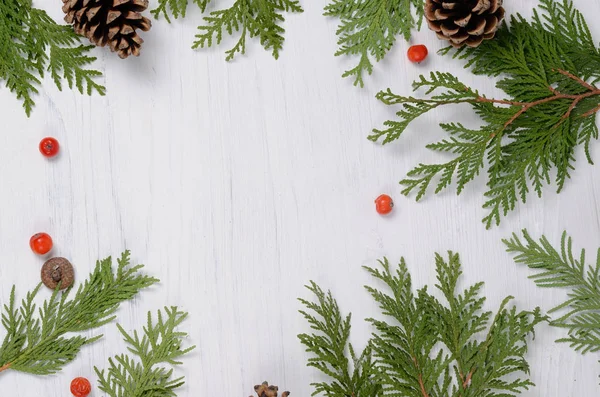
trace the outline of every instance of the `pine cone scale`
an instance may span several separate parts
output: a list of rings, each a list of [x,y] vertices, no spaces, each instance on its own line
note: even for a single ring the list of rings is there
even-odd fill
[[[451,36],[456,34],[459,30],[459,28],[457,27],[453,29],[448,29],[445,25],[441,25],[441,32],[442,32],[444,36]]]
[[[126,19],[133,20],[140,20],[142,19],[142,15],[139,12],[129,11],[125,16]]]
[[[455,24],[459,26],[459,27],[463,27],[463,28],[467,26],[471,18],[471,15],[473,14],[468,14],[468,15],[461,19],[459,19],[455,20]]]
[[[486,24],[486,20],[484,19],[480,19],[482,20],[479,20],[477,25],[470,30],[467,31],[468,34],[472,36],[481,36],[484,32]]]
[[[493,38],[504,16],[504,10],[502,6],[502,0],[426,0],[425,15],[429,28],[437,33],[438,38],[448,41],[453,47],[460,47],[464,45],[475,47],[481,44],[484,40]]]
[[[129,25],[125,25],[120,29],[119,33],[123,34],[124,35],[129,35],[134,32],[134,29]]]
[[[131,40],[135,41],[136,43],[141,45],[144,41],[139,35],[135,34],[131,36]]]
[[[132,0],[132,3],[139,7],[140,8],[136,11],[142,11],[146,9],[149,5],[149,1],[147,0]]]
[[[116,10],[110,10],[107,15],[106,22],[107,24],[111,24],[113,22],[122,15],[120,11]]]
[[[108,44],[111,51],[116,52],[119,57],[126,58],[131,55],[140,56],[140,47],[143,41],[137,34],[136,30],[148,31],[151,27],[151,21],[141,14],[149,5],[148,0],[63,0],[63,11],[65,15],[64,20],[73,26],[75,33],[86,37],[94,44],[98,46],[104,46]]]

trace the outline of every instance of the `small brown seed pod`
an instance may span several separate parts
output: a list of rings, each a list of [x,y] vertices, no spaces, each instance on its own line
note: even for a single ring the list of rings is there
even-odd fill
[[[41,278],[44,285],[51,289],[56,289],[60,282],[60,290],[65,289],[71,286],[74,281],[74,269],[71,263],[67,259],[60,257],[54,257],[45,262],[41,270]]]
[[[256,385],[254,388],[255,392],[256,392],[258,397],[277,397],[278,395],[278,387],[273,385],[269,385],[268,382],[264,381],[261,385]],[[289,391],[284,391],[286,392],[283,392],[281,397],[287,397],[291,394],[290,393]]]

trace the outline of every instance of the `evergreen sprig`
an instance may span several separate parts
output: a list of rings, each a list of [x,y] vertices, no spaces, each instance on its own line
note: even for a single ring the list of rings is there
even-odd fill
[[[16,306],[16,289],[12,288],[9,303],[4,305],[2,316],[2,324],[7,333],[0,348],[0,372],[11,370],[39,375],[46,375],[58,372],[68,363],[74,360],[82,347],[99,339],[101,335],[89,337],[79,335],[73,336],[64,336],[68,333],[79,333],[103,326],[116,318],[115,314],[121,303],[134,297],[142,290],[157,282],[159,280],[139,273],[143,265],[130,266],[129,251],[125,251],[118,260],[118,266],[115,273],[112,268],[112,261],[110,257],[97,262],[95,269],[86,281],[81,284],[70,300],[71,287],[64,292],[55,290],[51,297],[38,308],[34,301],[40,289],[41,283],[23,299],[20,307]]]
[[[455,182],[458,193],[487,167],[487,189],[483,206],[490,212],[482,219],[487,228],[500,223],[501,218],[514,208],[519,201],[525,203],[530,190],[534,190],[541,198],[543,186],[551,183],[552,178],[559,193],[574,169],[576,146],[583,146],[588,162],[592,163],[590,141],[599,137],[595,114],[600,110],[600,88],[594,85],[600,80],[600,50],[595,45],[583,15],[575,9],[569,0],[557,3],[553,0],[541,0],[540,11],[534,10],[533,21],[527,21],[518,14],[499,30],[496,39],[486,41],[475,49],[465,48],[458,50],[453,56],[467,60],[467,66],[475,74],[501,78],[496,85],[510,97],[506,99],[491,99],[468,87],[451,74],[436,72],[427,77],[423,76],[413,84],[415,89],[424,88],[429,97],[424,99],[394,94],[390,89],[378,93],[377,98],[387,105],[401,105],[397,120],[384,122],[385,129],[375,129],[368,139],[374,141],[381,140],[385,144],[400,138],[411,122],[423,114],[440,106],[452,104],[469,104],[482,119],[483,125],[477,128],[470,128],[456,122],[439,124],[449,137],[425,147],[453,155],[449,161],[432,164],[420,164],[408,173],[408,177],[400,182],[404,187],[402,193],[406,195],[416,191],[416,200],[422,199],[433,184],[437,194]]]
[[[333,382],[321,382],[312,384],[315,388],[313,395],[322,394],[329,397],[340,396],[354,396],[358,397],[379,396],[382,390],[380,385],[373,381],[376,374],[370,344],[366,347],[360,355],[356,354],[355,350],[350,342],[351,313],[343,317],[336,301],[330,292],[326,293],[313,281],[306,287],[317,297],[317,303],[302,299],[298,299],[306,306],[307,311],[300,311],[310,325],[317,333],[299,335],[300,341],[314,357],[309,358],[308,365],[317,369],[332,378]]]
[[[298,0],[235,0],[230,8],[216,10],[204,17],[205,24],[198,27],[200,31],[196,36],[196,40],[192,47],[197,48],[211,47],[215,43],[220,45],[224,34],[232,35],[239,32],[239,38],[234,46],[225,52],[227,61],[232,60],[237,53],[245,54],[247,37],[253,38],[257,37],[264,48],[272,53],[273,57],[277,59],[283,46],[285,29],[279,25],[285,20],[283,13],[304,12]],[[156,19],[162,14],[170,22],[170,13],[175,19],[185,16],[188,4],[188,0],[160,0],[157,8],[151,11]],[[204,13],[211,0],[195,0],[195,2]]]
[[[307,287],[317,298],[316,303],[301,299],[307,310],[301,311],[314,332],[298,336],[312,356],[307,363],[330,377],[333,381],[316,383],[314,395],[321,394],[330,397],[381,397],[385,395],[416,397],[443,397],[452,396],[471,397],[516,396],[534,384],[527,378],[529,367],[525,359],[528,339],[537,324],[545,320],[537,308],[533,311],[519,311],[514,307],[508,307],[511,296],[504,300],[495,316],[483,310],[485,299],[479,295],[484,284],[478,282],[459,293],[457,287],[461,265],[457,254],[449,252],[447,260],[436,254],[437,288],[444,296],[446,304],[442,303],[424,287],[414,294],[410,275],[403,258],[395,271],[385,258],[377,268],[366,267],[367,271],[386,287],[385,291],[367,285],[367,290],[380,307],[384,319],[367,318],[375,330],[363,353],[358,357],[349,341],[351,316],[343,317],[337,303],[330,293],[325,293],[313,282]]]
[[[558,342],[566,342],[574,349],[583,353],[600,351],[600,248],[598,251],[595,264],[586,264],[585,249],[581,250],[577,257],[573,252],[572,240],[565,231],[562,235],[560,247],[556,250],[544,235],[537,241],[532,238],[527,231],[523,230],[522,240],[515,234],[509,239],[503,240],[507,247],[507,251],[516,254],[514,259],[516,263],[523,264],[537,272],[530,277],[541,288],[564,288],[568,290],[567,299],[562,303],[550,310],[549,313],[556,313],[556,317],[549,323],[554,326],[567,329],[568,333],[567,337],[559,339]]]
[[[76,87],[80,93],[91,95],[94,90],[101,95],[105,95],[105,87],[95,82],[96,78],[102,75],[99,71],[85,68],[96,59],[86,54],[94,47],[81,45],[79,38],[70,26],[60,25],[50,18],[45,11],[32,7],[31,0],[8,0],[0,2],[0,80],[4,80],[8,89],[16,95],[19,100],[23,101],[23,107],[29,116],[35,104],[33,98],[34,94],[38,93],[38,89],[45,72],[49,72],[58,88],[62,90],[65,79],[69,88]]]
[[[372,58],[377,62],[381,61],[394,45],[397,36],[401,35],[406,41],[410,39],[412,28],[420,28],[424,12],[423,2],[419,0],[333,0],[324,9],[324,15],[341,19],[336,33],[338,37],[338,49],[335,54],[337,56],[344,55],[348,56],[359,55],[359,62],[355,67],[343,73],[342,77],[354,77],[354,85],[364,86],[363,73],[372,74],[373,68]]]
[[[121,325],[116,325],[128,346],[128,351],[138,358],[133,358],[126,354],[121,354],[109,359],[109,367],[106,372],[95,367],[95,371],[99,379],[99,389],[112,397],[176,397],[176,390],[184,384],[184,377],[173,378],[173,369],[167,369],[160,364],[168,364],[172,366],[181,365],[180,358],[194,349],[195,346],[182,348],[183,339],[188,335],[176,329],[187,317],[187,313],[179,311],[177,307],[164,307],[164,314],[158,310],[156,322],[152,319],[152,313],[148,311],[147,324],[143,329],[142,336],[136,331],[129,335]]]

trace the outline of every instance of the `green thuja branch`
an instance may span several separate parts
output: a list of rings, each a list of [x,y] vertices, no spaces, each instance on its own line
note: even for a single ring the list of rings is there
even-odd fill
[[[358,357],[349,341],[351,316],[342,316],[337,303],[330,293],[325,293],[313,282],[307,287],[316,296],[316,302],[300,299],[307,310],[301,312],[307,320],[314,333],[299,335],[300,340],[312,356],[307,363],[330,377],[331,381],[315,384],[315,393],[331,397],[353,396],[358,397],[380,397],[386,395],[421,397],[437,397],[516,396],[534,384],[526,377],[530,369],[525,359],[528,340],[536,325],[545,320],[538,308],[531,312],[508,307],[509,297],[502,302],[495,316],[483,310],[485,299],[479,295],[484,284],[478,283],[461,292],[457,291],[458,280],[462,272],[458,255],[450,252],[447,260],[436,254],[437,288],[442,294],[446,302],[441,302],[424,287],[413,293],[411,278],[403,259],[395,270],[385,258],[377,268],[365,268],[385,289],[369,286],[367,290],[380,308],[383,317],[367,319],[375,329],[364,352]]]
[[[177,307],[164,307],[164,314],[158,310],[156,322],[153,320],[151,312],[148,313],[147,324],[143,329],[142,336],[136,331],[129,335],[122,326],[117,325],[119,330],[128,346],[128,351],[138,358],[135,359],[124,353],[109,359],[109,367],[106,372],[95,367],[95,371],[99,379],[100,390],[106,393],[111,397],[142,397],[146,396],[161,397],[176,397],[176,390],[184,384],[184,377],[173,378],[173,369],[167,369],[158,365],[167,364],[174,366],[181,364],[180,358],[194,349],[195,346],[182,348],[183,339],[188,335],[178,330],[178,326],[187,318],[187,313],[179,311]]]
[[[516,254],[514,261],[525,265],[537,272],[530,277],[539,287],[548,288],[564,288],[568,290],[567,299],[549,312],[556,314],[550,324],[568,330],[568,336],[557,341],[568,343],[574,349],[583,353],[600,351],[600,248],[594,264],[586,264],[585,250],[581,250],[579,255],[574,255],[571,238],[564,231],[559,249],[555,249],[544,235],[537,242],[524,229],[522,239],[515,234],[509,239],[503,240],[507,247],[507,251]]]
[[[40,375],[52,374],[60,371],[64,365],[72,361],[84,345],[94,342],[102,336],[87,337],[79,335],[64,336],[69,333],[81,333],[101,326],[115,319],[115,314],[121,303],[134,297],[142,290],[156,283],[157,279],[140,274],[141,265],[131,267],[128,250],[118,260],[118,266],[115,273],[112,268],[111,257],[97,262],[95,270],[78,288],[70,300],[71,288],[62,293],[57,290],[38,309],[34,301],[40,289],[40,285],[27,294],[20,307],[16,307],[16,294],[13,286],[8,304],[3,305],[2,324],[7,333],[0,348],[0,372],[10,370]]]
[[[180,17],[185,18],[188,5],[188,0],[159,0],[157,8],[151,11],[155,18],[158,18],[162,14],[168,22],[171,23],[170,14],[176,19]],[[206,8],[211,0],[194,0],[193,2],[199,7],[201,12],[205,12]]]
[[[418,0],[334,0],[324,8],[324,15],[339,18],[341,22],[337,30],[339,48],[334,55],[359,56],[358,64],[353,68],[345,72],[342,77],[354,77],[354,85],[364,86],[363,77],[365,73],[371,74],[373,70],[372,58],[379,63],[393,47],[398,35],[402,35],[405,40],[409,40],[414,27],[420,28],[424,11],[423,2]]]
[[[4,80],[7,88],[21,100],[28,116],[34,107],[33,95],[37,93],[45,72],[50,73],[58,88],[62,90],[64,79],[70,88],[76,87],[79,92],[90,95],[94,90],[101,95],[105,95],[105,88],[94,80],[101,75],[101,72],[85,68],[96,59],[86,54],[94,47],[80,44],[80,38],[75,34],[70,26],[60,25],[53,21],[45,11],[32,7],[31,0],[7,0],[0,2],[0,80]]]
[[[463,191],[464,186],[485,171],[487,179],[486,201],[482,205],[489,213],[482,219],[487,228],[500,223],[501,217],[513,210],[518,202],[525,202],[531,190],[541,197],[543,188],[554,180],[557,192],[561,191],[574,168],[576,146],[583,146],[587,159],[591,164],[590,141],[599,137],[595,114],[600,110],[600,88],[594,85],[600,80],[600,51],[595,45],[582,15],[566,0],[562,3],[556,3],[552,0],[541,0],[540,14],[536,10],[532,21],[527,21],[519,15],[511,19],[510,27],[505,25],[499,30],[496,38],[485,42],[475,49],[461,48],[453,55],[466,60],[473,73],[493,77],[502,76],[496,85],[509,96],[505,99],[489,98],[464,84],[451,74],[436,72],[415,82],[414,89],[425,89],[426,98],[396,95],[389,89],[378,94],[377,98],[387,105],[401,105],[397,115],[399,119],[385,122],[383,129],[375,129],[368,139],[388,143],[398,139],[416,118],[441,106],[456,104],[469,104],[484,122],[479,128],[469,128],[457,122],[439,124],[449,136],[441,141],[427,145],[428,149],[452,155],[448,160],[433,164],[420,164],[411,170],[401,182],[405,196],[416,191],[416,200],[423,198],[431,186],[437,194],[455,182],[458,195]]]
[[[299,13],[304,12],[298,0],[235,0],[230,8],[213,11],[208,15],[204,17],[205,24],[198,27],[200,31],[197,36],[192,48],[199,48],[210,47],[214,44],[220,44],[225,32],[229,35],[239,34],[239,38],[234,46],[226,52],[226,60],[232,60],[237,53],[245,54],[247,37],[259,39],[261,45],[272,53],[273,57],[277,59],[283,46],[285,29],[279,25],[285,20],[283,13],[294,12]],[[159,6],[150,12],[157,18],[162,14],[170,22],[169,13],[175,18],[185,17],[188,0],[159,0]],[[194,0],[203,13],[211,0]]]
[[[303,299],[299,299],[308,310],[300,311],[311,327],[316,333],[299,335],[300,341],[313,356],[309,360],[308,365],[317,369],[331,377],[335,381],[314,383],[315,394],[322,394],[329,397],[348,396],[374,397],[382,395],[382,387],[375,382],[375,375],[371,351],[371,347],[367,346],[361,354],[357,355],[353,346],[349,343],[351,320],[351,314],[343,318],[337,303],[330,293],[325,293],[316,283],[312,282],[306,287],[317,297],[317,304]]]

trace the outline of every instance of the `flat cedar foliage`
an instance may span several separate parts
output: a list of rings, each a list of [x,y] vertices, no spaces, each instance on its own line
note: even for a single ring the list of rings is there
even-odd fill
[[[373,60],[377,62],[381,61],[393,46],[398,35],[408,41],[411,36],[411,30],[416,27],[420,29],[424,13],[423,0],[332,0],[324,9],[324,15],[340,19],[340,23],[336,32],[338,39],[338,49],[334,55],[358,56],[359,60],[356,66],[343,73],[342,77],[354,77],[354,85],[364,86],[364,74],[372,74],[373,68]]]
[[[187,318],[187,313],[181,311],[176,307],[165,307],[164,312],[158,311],[155,321],[151,312],[148,312],[146,325],[141,332],[135,331],[131,334],[127,333],[121,325],[117,326],[130,352],[134,357],[128,354],[121,354],[109,359],[109,366],[107,370],[101,370],[95,367],[95,371],[99,379],[99,389],[111,397],[175,397],[177,389],[184,385],[184,377],[173,377],[173,368],[167,369],[162,365],[167,364],[174,366],[182,364],[179,359],[194,349],[195,346],[182,348],[183,340],[187,334],[178,330],[179,325]]]
[[[540,287],[564,289],[568,291],[566,300],[549,311],[554,317],[549,324],[567,330],[568,335],[557,342],[566,342],[575,350],[583,353],[600,351],[600,248],[598,249],[595,264],[586,264],[586,255],[583,249],[576,256],[573,252],[572,239],[564,231],[559,248],[555,248],[544,235],[537,242],[526,230],[522,230],[522,238],[513,233],[512,238],[504,240],[508,252],[515,254],[514,262],[526,265],[536,273],[529,277]]]
[[[375,329],[366,347],[359,355],[350,342],[351,315],[343,316],[335,299],[313,282],[307,288],[314,293],[316,301],[300,300],[306,308],[302,313],[314,332],[298,336],[311,356],[307,364],[325,373],[331,380],[313,384],[315,388],[313,395],[321,394],[328,397],[380,397],[387,395],[414,397],[503,397],[516,396],[534,384],[528,379],[529,366],[525,359],[527,344],[536,325],[545,320],[538,309],[531,311],[517,311],[516,307],[509,307],[510,296],[503,300],[495,315],[482,309],[486,298],[479,296],[484,283],[474,284],[461,292],[457,291],[461,265],[457,254],[449,252],[447,260],[436,254],[437,288],[445,298],[445,304],[430,294],[426,286],[413,293],[411,278],[403,259],[394,271],[385,258],[378,268],[365,268],[374,278],[385,286],[385,290],[370,286],[365,287],[381,309],[382,317],[366,319]]]
[[[129,251],[125,251],[118,260],[116,272],[112,268],[112,261],[110,257],[97,262],[95,269],[88,279],[79,286],[73,296],[72,287],[63,292],[57,290],[38,308],[34,301],[41,287],[41,283],[23,299],[20,306],[17,306],[15,288],[12,289],[9,301],[4,307],[2,313],[2,325],[7,332],[0,347],[0,373],[11,370],[38,375],[45,375],[57,373],[67,364],[75,359],[82,347],[99,339],[103,335],[93,336],[76,335],[107,324],[116,318],[115,314],[121,303],[134,297],[142,290],[156,283],[157,279],[142,274],[138,271],[144,266],[130,266]]]
[[[303,10],[298,0],[235,0],[229,8],[212,11],[204,18],[204,24],[198,27],[199,32],[192,47],[197,48],[211,47],[213,43],[220,44],[225,33],[229,35],[239,34],[239,38],[233,47],[226,51],[226,60],[231,61],[237,53],[245,54],[247,37],[253,38],[257,37],[263,47],[271,52],[274,58],[278,59],[280,51],[283,47],[285,30],[280,24],[285,20],[284,13],[301,13]],[[185,17],[188,5],[188,0],[158,0],[158,7],[151,11],[156,19],[162,14],[169,23],[171,16],[175,18]],[[193,0],[200,10],[204,13],[212,0]]]
[[[0,80],[4,81],[8,89],[16,95],[17,99],[21,100],[26,113],[30,115],[35,103],[33,98],[46,72],[50,74],[58,88],[62,91],[64,80],[70,88],[76,87],[79,92],[91,95],[94,90],[101,95],[105,95],[105,88],[95,81],[102,74],[98,71],[86,67],[96,59],[87,54],[94,47],[81,45],[80,38],[73,31],[72,27],[58,24],[48,16],[45,11],[32,7],[31,0],[1,0],[0,5]]]
[[[487,174],[487,189],[483,206],[489,213],[482,220],[487,228],[500,223],[501,218],[514,208],[519,201],[525,203],[531,189],[541,197],[544,186],[553,184],[559,193],[574,169],[576,147],[583,146],[588,162],[592,163],[590,142],[598,137],[596,114],[600,109],[600,89],[596,85],[600,80],[600,54],[583,16],[570,1],[542,0],[531,21],[526,20],[518,14],[499,30],[495,39],[485,41],[477,48],[463,48],[454,52],[453,56],[467,61],[466,65],[474,74],[501,78],[496,85],[508,95],[506,99],[492,99],[465,85],[450,73],[435,72],[416,81],[413,88],[425,90],[426,98],[396,95],[389,89],[378,93],[377,98],[387,105],[401,105],[397,120],[386,121],[383,129],[375,129],[368,139],[388,143],[400,138],[412,121],[427,112],[441,106],[453,104],[469,104],[482,121],[482,125],[474,128],[455,122],[439,124],[450,136],[440,141],[425,146],[432,150],[450,154],[450,160],[434,164],[420,164],[411,170],[401,182],[405,196],[416,191],[416,200],[423,198],[432,185],[436,194],[455,183],[458,194],[485,169]]]

